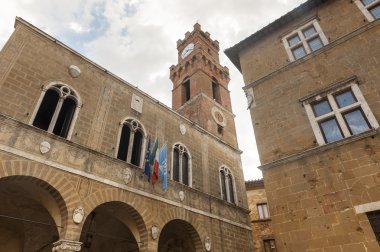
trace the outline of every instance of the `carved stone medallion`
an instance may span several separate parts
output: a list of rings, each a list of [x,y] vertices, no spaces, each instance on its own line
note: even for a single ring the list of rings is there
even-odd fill
[[[151,231],[152,239],[155,240],[158,238],[159,232],[159,227],[158,229],[157,225],[153,225],[151,229]]]
[[[80,68],[74,65],[70,65],[68,68],[69,73],[71,77],[76,78],[80,76],[81,72],[81,70],[79,69]]]
[[[183,136],[186,132],[186,126],[184,124],[180,124],[179,127],[181,133]]]
[[[79,224],[83,221],[84,217],[84,208],[82,206],[78,206],[80,207],[75,208],[73,212],[73,222],[77,224]]]
[[[125,168],[124,170],[123,168],[122,175],[123,181],[127,184],[129,184],[131,182],[133,174],[132,173],[131,169],[129,168]]]
[[[185,195],[183,191],[180,191],[179,194],[179,198],[182,203],[183,199],[184,201]]]
[[[44,141],[40,143],[40,151],[42,154],[46,154],[51,148],[51,146],[49,142],[45,141]]]
[[[211,251],[211,240],[209,236],[206,236],[204,242],[204,244],[206,251]]]

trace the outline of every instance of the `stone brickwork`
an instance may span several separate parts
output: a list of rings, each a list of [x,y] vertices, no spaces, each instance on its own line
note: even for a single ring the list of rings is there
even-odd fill
[[[89,249],[93,245],[103,251],[109,250],[120,251],[120,243],[107,239],[96,233],[112,232],[110,236],[131,244],[129,248],[141,251],[164,251],[166,247],[184,246],[191,251],[204,251],[206,238],[211,241],[212,251],[251,251],[247,203],[240,157],[241,152],[237,147],[162,104],[158,101],[69,48],[21,19],[17,17],[14,32],[0,54],[0,195],[0,211],[8,216],[14,216],[27,222],[33,220],[33,216],[27,210],[29,205],[41,210],[41,215],[35,215],[40,225],[51,228],[31,238],[29,234],[34,229],[33,225],[13,225],[0,219],[0,241],[9,241],[6,246],[11,251],[19,247],[21,251],[77,251],[78,247]],[[128,118],[138,119],[143,129],[143,147],[141,151],[144,155],[148,136],[157,137],[161,145],[166,143],[168,147],[168,189],[165,193],[161,187],[161,179],[153,186],[143,174],[143,161],[139,167],[116,159],[122,121]],[[82,103],[70,138],[66,139],[37,128],[31,125],[43,89],[52,82],[65,83],[76,91]],[[178,143],[185,145],[190,155],[191,187],[172,180],[173,146]],[[221,199],[219,172],[221,166],[228,166],[233,174],[237,201],[234,205]],[[130,107],[135,95],[144,101],[141,113]],[[79,77],[72,77],[67,70],[70,65],[75,65],[82,71]],[[170,237],[171,230],[166,226],[185,231],[181,237]],[[25,199],[24,204],[11,195],[20,195]],[[183,244],[177,242],[184,237],[189,240]],[[84,208],[84,216],[78,215],[78,210]],[[76,213],[76,219],[84,219],[76,224],[73,219]],[[18,238],[17,234],[27,235]]]
[[[350,1],[338,0],[328,1],[310,0],[299,7],[225,52],[244,75],[245,90],[254,94],[254,102],[251,108],[251,114],[262,165],[263,174],[270,210],[274,235],[278,251],[340,252],[353,251],[380,251],[380,247],[368,220],[366,212],[378,210],[379,193],[379,132],[377,128],[327,144],[319,144],[305,109],[305,98],[313,96],[318,100],[326,95],[325,89],[331,89],[340,85],[351,78],[356,82],[376,120],[380,121],[379,86],[380,74],[378,70],[380,54],[380,19],[369,23],[356,4]],[[328,40],[328,44],[298,60],[290,61],[280,38],[316,18]],[[361,212],[357,209],[368,209]]]
[[[250,212],[250,218],[252,229],[252,237],[254,245],[254,251],[264,251],[264,245],[263,240],[274,239],[271,223],[270,214],[268,219],[260,219],[258,211],[257,204],[263,203],[267,203],[267,198],[264,186],[263,180],[255,180],[253,181],[247,181],[245,182],[247,193],[248,205]]]

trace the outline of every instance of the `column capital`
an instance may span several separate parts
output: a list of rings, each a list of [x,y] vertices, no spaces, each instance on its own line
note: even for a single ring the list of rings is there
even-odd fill
[[[80,251],[81,249],[82,242],[76,241],[64,240],[60,240],[58,241],[53,243],[53,247],[52,251],[55,252],[65,252]]]

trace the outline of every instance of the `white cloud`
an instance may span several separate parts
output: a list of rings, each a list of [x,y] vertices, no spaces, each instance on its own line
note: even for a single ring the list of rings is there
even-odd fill
[[[235,44],[300,4],[303,0],[278,0],[274,1],[260,0],[237,0],[231,1],[207,0],[159,0],[95,0],[73,1],[43,0],[15,0],[4,2],[0,11],[0,47],[4,44],[13,29],[14,17],[19,16],[54,36],[96,62],[171,107],[171,92],[172,84],[169,79],[169,67],[177,62],[176,40],[184,38],[184,32],[193,30],[192,25],[197,21],[202,25],[202,29],[210,32],[212,38],[219,40],[221,49],[220,56],[221,64],[225,65],[230,69],[231,81],[229,85],[232,101],[233,111],[236,115],[236,125],[238,136],[239,146],[243,151],[242,162],[246,180],[261,177],[261,172],[255,168],[260,165],[249,112],[246,108],[246,101],[242,88],[244,84],[241,75],[224,54],[223,50]]]

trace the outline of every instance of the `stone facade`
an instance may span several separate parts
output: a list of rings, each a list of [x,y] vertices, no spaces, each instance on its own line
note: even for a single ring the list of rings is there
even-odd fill
[[[259,215],[258,205],[262,204],[263,205],[267,204],[267,199],[263,181],[261,178],[261,180],[247,181],[245,182],[247,194],[248,205],[250,212],[250,218],[252,229],[252,237],[253,241],[254,251],[275,252],[275,248],[272,248],[265,250],[264,245],[264,241],[274,240],[273,232],[271,227],[270,212],[267,218]]]
[[[359,7],[362,1],[329,0],[310,0],[226,51],[231,60],[243,74],[245,83],[244,91],[254,99],[250,109],[260,157],[276,243],[278,251],[349,252],[380,251],[379,245],[374,232],[380,232],[372,227],[368,217],[372,214],[378,216],[380,193],[379,166],[380,152],[378,122],[380,118],[380,84],[379,60],[380,56],[380,19],[368,20]],[[323,100],[333,105],[341,92],[358,92],[354,90],[361,90],[356,95],[356,103],[365,114],[361,113],[367,119],[362,123],[368,128],[359,134],[354,132],[347,120],[346,114],[335,108],[336,114],[324,119],[336,118],[338,122],[343,139],[328,142],[326,135],[332,132],[322,129],[323,120],[316,122],[315,106]],[[295,61],[289,58],[286,50],[292,37],[285,37],[313,21],[318,23],[328,41],[319,49],[311,52]],[[370,110],[364,110],[367,103]],[[346,118],[340,121],[340,116]]]
[[[16,18],[15,31],[0,53],[0,239],[3,251],[194,251],[251,251],[253,245],[249,242],[251,235],[248,219],[247,203],[240,157],[241,152],[237,147],[162,104],[158,101],[74,51],[20,18]],[[77,106],[66,137],[61,137],[55,133],[40,129],[32,125],[50,85],[57,84],[64,95],[75,90]],[[161,188],[161,179],[153,186],[143,173],[145,151],[149,135],[160,140],[160,148],[164,142],[168,147],[168,188],[166,192]],[[118,159],[119,140],[123,134],[123,121],[131,119],[138,124],[142,133],[140,154],[141,158],[135,165]],[[187,148],[189,161],[189,186],[173,180],[173,147],[179,143]],[[219,170],[220,166],[228,166],[233,174],[236,199],[235,204],[222,200]],[[57,103],[66,111],[68,105]]]

